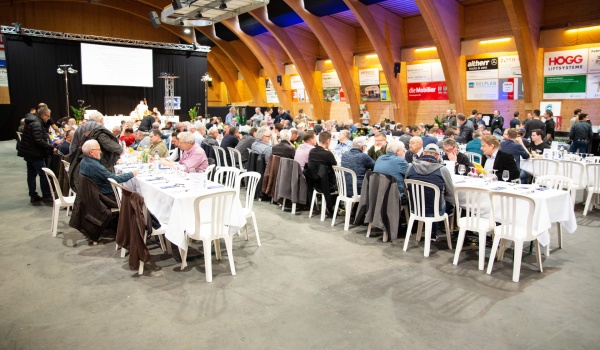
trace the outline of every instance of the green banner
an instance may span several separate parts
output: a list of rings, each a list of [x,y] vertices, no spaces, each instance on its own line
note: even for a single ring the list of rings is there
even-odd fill
[[[586,75],[574,75],[570,76],[548,76],[544,77],[544,99],[551,98],[585,98],[586,88]]]

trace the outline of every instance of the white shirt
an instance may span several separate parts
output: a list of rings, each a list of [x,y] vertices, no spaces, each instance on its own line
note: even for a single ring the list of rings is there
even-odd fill
[[[491,156],[487,157],[486,163],[484,167],[484,168],[486,171],[486,173],[491,174],[494,167],[495,160],[498,152],[498,148]]]

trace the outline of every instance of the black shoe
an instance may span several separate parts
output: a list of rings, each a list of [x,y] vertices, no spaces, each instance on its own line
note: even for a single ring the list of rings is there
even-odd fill
[[[30,203],[38,203],[44,200],[43,199],[43,198],[38,195],[37,195],[30,197]]]
[[[42,200],[44,204],[48,204],[53,205],[54,203],[54,198],[51,196],[46,196],[42,198]]]

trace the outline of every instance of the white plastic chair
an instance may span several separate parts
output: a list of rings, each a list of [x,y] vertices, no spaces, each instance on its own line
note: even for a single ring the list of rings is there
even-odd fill
[[[229,231],[229,227],[225,225],[225,221],[231,214],[232,204],[236,193],[234,189],[229,189],[216,193],[203,195],[198,197],[194,200],[195,224],[194,231],[185,231],[188,244],[190,239],[201,240],[203,243],[206,278],[206,282],[212,282],[212,274],[211,243],[215,240],[223,239],[225,242],[232,276],[236,274],[232,251],[232,235]],[[205,210],[200,210],[201,207],[207,207],[211,208],[210,212]],[[204,201],[210,201],[209,205],[201,206]],[[215,243],[216,253],[220,252]]]
[[[536,241],[536,248],[537,260],[539,267],[541,273],[543,271],[539,241],[537,241],[537,233],[533,229],[533,220],[535,208],[535,201],[524,195],[509,193],[498,191],[490,192],[490,197],[492,212],[490,216],[500,222],[500,225],[495,227],[493,244],[490,256],[487,271],[487,275],[491,273],[501,239],[514,241],[514,256],[513,281],[518,283],[519,279],[523,248],[524,241]],[[519,218],[526,218],[525,224],[519,223]],[[494,213],[499,213],[499,216],[494,216]],[[503,253],[499,255],[503,257]]]
[[[596,164],[600,163],[600,156],[594,156],[590,157],[586,157],[585,159],[585,162],[588,164]]]
[[[213,149],[215,154],[216,159],[217,167],[225,167],[227,166],[225,150],[219,146],[212,146]]]
[[[588,210],[592,209],[590,205],[594,196],[600,197],[600,163],[590,163],[586,165],[588,183],[587,190],[587,198],[583,214],[586,217]],[[594,203],[598,207],[598,197]]]
[[[487,233],[494,230],[495,222],[489,218],[484,218],[482,214],[487,214],[481,210],[485,208],[484,203],[489,202],[489,192],[487,189],[474,187],[461,187],[455,189],[455,198],[457,214],[457,223],[460,228],[454,258],[453,264],[457,266],[467,230],[478,232],[479,236],[479,270],[484,270],[485,260],[486,237]],[[464,197],[464,201],[459,201],[459,197]],[[465,212],[465,216],[461,216],[463,209]]]
[[[214,164],[210,164],[206,169],[204,173],[205,173],[207,179],[211,179],[212,176],[215,168],[217,166]]]
[[[69,174],[70,164],[69,162],[65,160],[61,160],[63,167],[65,171],[66,176],[69,182],[69,193],[68,191],[69,196],[71,196],[75,195],[75,191],[70,187],[70,178]]]
[[[17,137],[19,142],[21,142],[22,138],[22,132],[16,131]]]
[[[314,205],[318,202],[318,198],[316,197],[320,196],[321,198],[321,218],[320,222],[325,220],[326,210],[326,203],[325,196],[323,193],[319,192],[315,189],[313,189],[313,192],[309,214],[309,218],[313,217],[312,216]]]
[[[540,158],[532,158],[533,177],[534,179],[540,176],[548,175],[559,174],[559,164],[557,161],[548,159]]]
[[[256,188],[261,176],[258,172],[247,172],[241,174],[237,176],[235,185],[236,195],[238,199],[242,204],[242,215],[246,218],[252,218],[252,222],[253,224],[258,246],[261,246],[258,228],[255,214],[253,210],[253,206]],[[241,201],[241,196],[240,192],[241,188],[241,183],[245,178],[247,188],[245,197],[245,201]],[[245,231],[245,240],[248,240],[248,230],[246,224]]]
[[[235,189],[237,177],[240,175],[240,170],[236,168],[232,167],[219,167],[216,172],[214,177],[216,182],[222,184],[231,189]]]
[[[45,172],[45,173],[51,192],[53,200],[53,212],[52,216],[51,229],[53,237],[56,237],[57,233],[57,229],[59,213],[62,207],[67,207],[67,217],[69,214],[69,209],[73,206],[76,196],[63,196],[62,192],[60,189],[59,183],[53,171],[45,167],[41,169]]]
[[[482,156],[480,154],[473,152],[464,152],[464,153],[469,159],[471,163],[476,163],[474,162],[481,164],[482,160]]]
[[[405,180],[405,189],[409,202],[409,207],[410,215],[403,250],[407,250],[413,224],[415,221],[419,221],[418,226],[417,241],[420,240],[422,225],[423,221],[425,224],[425,241],[424,256],[428,258],[430,251],[432,224],[434,222],[444,221],[448,246],[451,250],[452,248],[450,229],[448,216],[445,212],[439,216],[439,207],[440,191],[438,187],[432,184],[416,180]],[[434,192],[434,210],[433,217],[426,216],[426,212],[425,193],[426,189]]]
[[[348,232],[351,213],[354,203],[358,203],[360,200],[360,196],[357,189],[357,178],[355,172],[350,169],[337,166],[333,166],[336,178],[338,190],[338,196],[336,200],[331,226],[334,226],[341,200],[345,202],[345,215],[344,230]],[[349,197],[347,191],[346,174],[350,174],[352,181],[353,196]]]
[[[571,195],[574,205],[576,198],[576,190],[585,190],[587,186],[584,181],[585,167],[583,163],[575,161],[564,160],[559,163],[561,167],[561,175],[566,177],[572,179],[571,190]]]
[[[538,177],[535,181],[535,184],[552,189],[559,190],[569,191],[572,197],[572,191],[574,187],[573,180],[569,177],[558,175],[546,175]],[[558,245],[559,249],[562,249],[562,228],[561,224],[557,222],[558,240]],[[549,257],[550,251],[550,243],[546,247],[545,255]]]
[[[243,169],[241,152],[238,150],[234,148],[230,147],[228,147],[228,149],[232,163],[232,166],[239,169],[241,173],[248,171],[244,168]]]

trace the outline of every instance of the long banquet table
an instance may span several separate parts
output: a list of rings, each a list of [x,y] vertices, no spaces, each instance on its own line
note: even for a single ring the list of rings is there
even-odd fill
[[[539,234],[537,238],[542,246],[547,246],[550,242],[549,230],[553,223],[560,223],[569,233],[573,233],[577,228],[577,223],[572,202],[570,192],[544,188],[535,185],[515,184],[501,181],[487,182],[482,179],[455,175],[453,178],[455,188],[470,187],[486,188],[490,191],[504,191],[509,193],[513,193],[526,195],[534,200],[536,204],[533,221],[534,228]],[[491,205],[489,200],[481,204],[484,206],[483,211],[489,213]],[[459,197],[459,202],[463,202],[466,199]],[[496,219],[500,218],[499,213],[495,213]],[[522,218],[524,223],[527,218],[523,214]]]
[[[152,173],[140,165],[121,165],[116,167],[116,172],[125,172],[142,167],[139,174],[126,183],[126,187],[141,194],[147,207],[166,228],[165,237],[171,242],[178,246],[182,257],[182,269],[187,266],[185,260],[188,250],[188,245],[185,231],[193,232],[195,225],[194,200],[199,196],[223,191],[227,187],[208,180],[206,188],[200,185],[195,184],[190,180],[180,176],[168,170],[164,169],[157,173]],[[246,224],[246,218],[241,215],[241,204],[239,198],[235,197],[230,217],[226,219],[231,234],[235,233]],[[199,210],[211,212],[211,204],[206,201]],[[206,215],[201,215],[202,223],[209,221]]]

